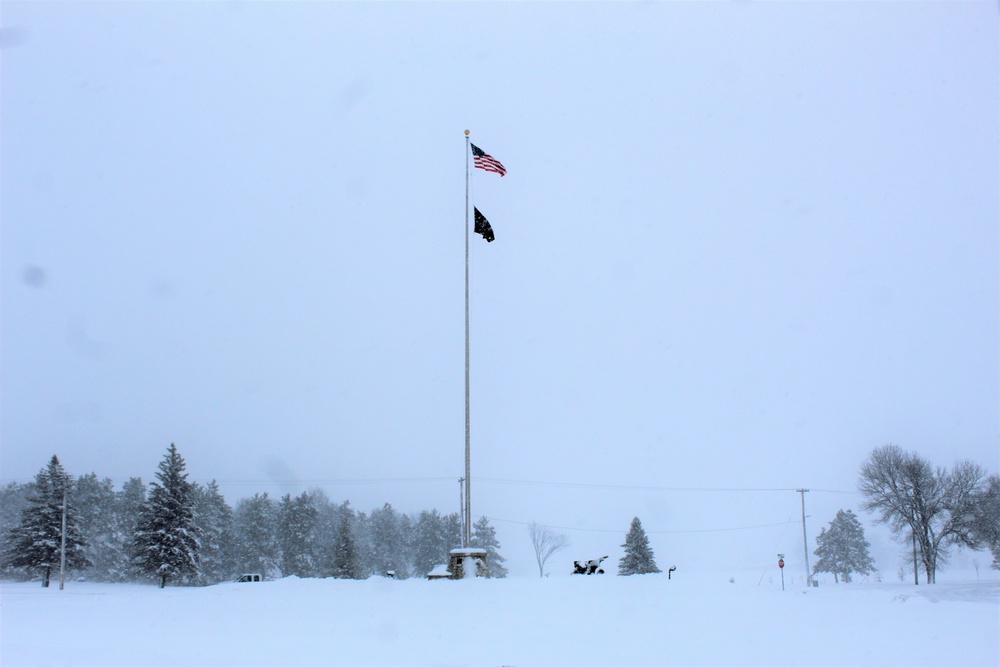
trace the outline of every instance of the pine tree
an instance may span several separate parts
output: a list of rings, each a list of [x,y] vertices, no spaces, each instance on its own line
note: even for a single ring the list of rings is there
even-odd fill
[[[500,544],[496,537],[495,528],[491,526],[487,517],[483,516],[474,523],[470,546],[485,549],[487,553],[487,566],[488,576],[492,578],[506,578],[508,571],[504,565],[505,559],[499,552]]]
[[[220,492],[217,481],[213,480],[206,486],[192,484],[194,515],[199,537],[199,583],[210,584],[233,579],[236,574],[233,563],[233,512]]]
[[[234,515],[234,541],[235,561],[240,573],[259,573],[269,577],[273,575],[278,568],[280,559],[280,550],[277,537],[277,509],[267,492],[239,500]]]
[[[116,496],[112,480],[108,478],[100,480],[95,472],[77,478],[72,493],[73,504],[77,508],[79,529],[87,544],[84,551],[88,559],[92,564],[88,571],[88,577],[100,581],[109,581],[118,564],[121,553],[121,544],[115,540],[115,504]]]
[[[341,518],[341,504],[332,502],[322,490],[316,489],[311,492],[312,501],[318,512],[314,533],[313,545],[315,556],[315,576],[327,577],[331,574]]]
[[[415,567],[415,538],[416,534],[415,521],[410,515],[400,513],[398,521],[399,525],[399,532],[402,542],[399,548],[399,557],[402,563],[402,571],[397,569],[397,577],[407,578],[419,575]]]
[[[414,528],[414,536],[413,540],[415,572],[417,576],[423,576],[430,572],[436,565],[448,562],[450,549],[461,546],[461,525],[455,514],[443,518],[436,509],[428,511],[421,511]]]
[[[851,582],[851,573],[866,574],[874,571],[874,564],[868,550],[870,545],[865,539],[863,527],[851,510],[839,510],[830,524],[829,529],[824,528],[816,538],[817,548],[814,552],[818,559],[813,568],[814,573],[823,572],[830,572],[834,574],[836,583],[840,582],[841,577],[845,583]]]
[[[463,534],[464,532],[462,520],[458,512],[454,512],[442,517],[442,524],[443,536],[445,547],[445,558],[446,560],[451,549],[458,548],[463,546]]]
[[[315,543],[315,531],[317,524],[318,512],[309,493],[304,492],[293,500],[289,493],[282,497],[279,506],[278,539],[281,552],[281,569],[284,576],[292,576],[305,577],[316,576],[317,570]]]
[[[360,511],[355,514],[353,528],[357,558],[358,578],[364,579],[376,574],[384,574],[376,569],[374,549],[371,526],[371,519],[364,511]]]
[[[347,501],[340,507],[341,513],[331,571],[331,577],[343,579],[361,579],[359,568],[358,555],[352,528],[354,513]]]
[[[159,481],[150,483],[150,491],[136,530],[133,563],[142,573],[158,577],[160,588],[166,587],[167,580],[197,575],[199,560],[199,541],[194,518],[192,485],[187,480],[184,461],[172,443],[159,467],[156,477]]]
[[[394,578],[404,579],[410,576],[407,560],[407,541],[403,525],[404,516],[399,515],[389,503],[385,503],[383,507],[372,512],[369,521],[372,558],[371,573],[383,576],[392,571]]]
[[[619,561],[619,575],[630,575],[662,572],[656,566],[653,552],[649,544],[648,538],[639,520],[636,516],[632,521],[624,543],[625,554]]]
[[[29,498],[34,492],[34,483],[25,483],[11,482],[0,487],[0,556],[0,579],[14,578],[22,574],[23,570],[9,566],[5,555],[12,552],[14,531],[20,523],[23,510],[29,505]]]
[[[81,569],[91,565],[84,551],[86,544],[77,527],[78,515],[70,497],[72,480],[54,455],[47,466],[37,474],[34,485],[34,492],[28,499],[28,504],[22,511],[20,524],[12,529],[10,536],[10,549],[5,555],[5,562],[12,567],[40,570],[43,587],[48,587],[53,569],[60,567],[63,550],[63,520],[65,507],[65,564],[68,569]]]
[[[131,557],[136,531],[146,499],[146,487],[140,477],[131,477],[116,494],[114,509],[114,525],[113,542],[116,547],[114,564],[110,566],[109,581],[120,582],[135,580],[135,570],[132,564]]]

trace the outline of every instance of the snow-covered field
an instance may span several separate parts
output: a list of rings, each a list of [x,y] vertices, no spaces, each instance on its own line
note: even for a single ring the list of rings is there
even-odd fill
[[[366,581],[284,579],[257,584],[225,584],[202,588],[159,588],[149,585],[67,583],[66,590],[42,589],[38,583],[0,583],[1,620],[0,663],[6,667],[29,665],[171,666],[258,665],[1000,665],[1000,582],[995,574],[929,586],[897,583],[857,583],[781,590],[780,583],[747,575],[731,583],[726,575],[682,575],[669,579],[664,575],[445,581],[371,579]]]

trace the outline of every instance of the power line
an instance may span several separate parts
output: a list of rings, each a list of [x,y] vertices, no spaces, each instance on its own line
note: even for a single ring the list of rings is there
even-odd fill
[[[332,484],[345,485],[358,485],[392,483],[454,482],[455,476],[448,477],[425,477],[403,478],[362,478],[348,479],[342,478],[320,479],[274,479],[258,480],[236,479],[212,479],[220,484],[233,485],[258,485],[269,484],[303,486],[314,485],[328,485]]]
[[[678,534],[687,534],[731,532],[789,525],[792,521],[790,517],[789,520],[783,522],[726,528],[686,530],[658,531],[645,530],[647,534],[665,535]],[[584,532],[611,533],[622,534],[622,529],[604,529],[557,526],[545,524],[536,524],[543,527],[561,530]],[[529,526],[533,522],[528,522],[500,519],[489,517],[489,521]]]
[[[701,492],[797,492],[798,488],[765,488],[743,487],[682,487],[642,485],[608,484],[561,482],[556,482],[532,480],[521,480],[498,478],[475,477],[477,481],[489,483],[505,484],[525,486],[540,486],[544,487],[619,490],[656,491]],[[858,492],[848,491],[820,489],[812,489],[813,491],[830,493],[853,494]]]
[[[267,484],[301,486],[319,486],[331,484],[354,485],[394,483],[452,482],[456,479],[452,476],[448,477],[379,478],[362,478],[348,479],[340,478],[318,479],[235,479],[203,478],[190,480],[202,484],[206,484],[213,481],[221,485],[236,486],[269,485]],[[5,478],[0,480],[0,484],[15,483],[29,483],[35,481],[31,479],[23,479]],[[126,476],[118,479],[128,479]]]

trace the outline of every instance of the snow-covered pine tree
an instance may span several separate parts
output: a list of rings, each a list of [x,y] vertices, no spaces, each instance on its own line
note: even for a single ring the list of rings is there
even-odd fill
[[[34,492],[28,499],[28,505],[22,510],[20,524],[13,528],[10,535],[10,549],[5,555],[5,562],[12,567],[24,568],[40,571],[43,587],[48,587],[53,569],[58,569],[61,563],[63,534],[63,510],[65,505],[66,530],[65,535],[65,562],[67,569],[81,569],[91,565],[84,551],[86,544],[78,529],[78,516],[71,497],[72,479],[64,470],[55,454],[47,466],[37,474],[34,484]]]
[[[632,521],[624,543],[625,554],[619,561],[619,575],[630,575],[662,572],[656,567],[653,551],[650,546],[648,538],[637,516]]]
[[[446,556],[441,543],[441,518],[438,510],[421,510],[413,526],[413,548],[414,568],[416,576],[423,576],[430,572],[437,564],[446,562]]]
[[[454,548],[458,548],[463,546],[463,525],[461,516],[456,511],[443,516],[442,526],[446,545],[445,556],[447,562],[449,551]]]
[[[328,577],[331,573],[341,517],[341,504],[332,502],[326,494],[320,489],[315,489],[310,493],[318,514],[314,534],[314,549],[316,564],[316,572],[314,576],[323,577]]]
[[[318,574],[317,569],[315,545],[315,532],[318,516],[318,511],[309,492],[304,492],[294,499],[288,494],[284,495],[279,504],[278,539],[281,552],[281,569],[284,576],[312,577]]]
[[[407,578],[419,575],[414,565],[415,561],[415,540],[416,533],[415,526],[415,522],[412,516],[400,512],[398,516],[399,531],[402,541],[399,546],[399,554],[402,564],[403,571],[397,570],[397,577]]]
[[[197,574],[199,562],[199,541],[194,518],[192,485],[187,480],[184,461],[172,443],[166,455],[159,465],[158,482],[151,482],[148,499],[143,509],[137,528],[134,541],[133,562],[139,571],[147,575],[158,577],[160,588],[164,588],[168,580],[193,576]]]
[[[28,498],[32,495],[35,487],[33,483],[26,483],[10,482],[0,487],[0,578],[13,578],[23,574],[22,570],[12,567],[8,564],[4,555],[11,552],[14,529],[20,524],[22,512],[29,504]]]
[[[111,581],[112,572],[116,569],[121,556],[121,544],[115,541],[115,514],[114,509],[116,496],[113,481],[109,478],[100,480],[95,472],[77,478],[71,493],[73,503],[77,510],[80,532],[87,544],[84,551],[92,565],[87,572],[87,578],[99,581]]]
[[[836,584],[842,578],[845,583],[851,582],[851,573],[867,574],[875,570],[874,564],[868,550],[870,545],[865,539],[863,527],[851,510],[839,510],[830,524],[829,529],[824,528],[816,538],[817,548],[814,552],[818,559],[813,568],[814,573],[823,572],[830,572],[834,574]]]
[[[375,574],[384,574],[375,569],[374,546],[372,541],[371,520],[368,514],[359,510],[355,515],[354,524],[355,548],[356,548],[359,578],[367,578]]]
[[[116,546],[115,561],[109,573],[109,581],[121,582],[134,580],[136,574],[131,559],[135,535],[141,514],[146,501],[146,487],[140,477],[131,477],[123,485],[121,490],[116,493],[114,509],[114,537],[113,541]]]
[[[450,550],[461,546],[461,521],[456,513],[451,514],[444,517],[435,509],[428,511],[421,511],[414,527],[414,567],[416,576],[423,576],[430,572],[436,565],[448,562]]]
[[[495,528],[490,525],[489,520],[486,516],[483,516],[473,524],[473,530],[471,538],[471,546],[484,549],[487,553],[487,569],[491,578],[506,578],[508,571],[504,565],[505,559],[499,552],[500,544],[496,537]]]
[[[236,574],[233,559],[233,512],[220,492],[217,481],[213,480],[206,486],[192,484],[194,515],[199,537],[199,559],[200,563],[198,579],[200,583],[209,584],[232,580]]]
[[[242,499],[238,502],[234,514],[234,542],[235,562],[240,573],[258,573],[268,577],[278,572],[280,552],[277,536],[277,507],[266,492],[255,494],[251,497]]]
[[[362,578],[360,571],[358,555],[355,542],[355,537],[353,533],[354,511],[349,505],[349,501],[345,501],[340,510],[340,518],[331,569],[331,576],[340,579],[358,579]]]
[[[385,503],[382,508],[372,511],[368,522],[371,546],[371,572],[377,575],[383,576],[392,571],[394,577],[401,579],[409,578],[409,571],[406,555],[406,537],[402,528],[401,516],[394,509],[390,503]]]
[[[299,550],[296,544],[297,532],[293,525],[294,508],[291,494],[286,493],[279,499],[277,511],[278,515],[277,528],[277,537],[280,554],[280,566],[283,576],[295,576],[300,577],[304,576],[299,570],[297,563],[297,557]]]

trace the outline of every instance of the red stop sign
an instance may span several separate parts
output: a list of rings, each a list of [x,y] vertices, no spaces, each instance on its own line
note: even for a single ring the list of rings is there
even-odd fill
[[[778,562],[778,566],[779,568],[783,568],[784,566],[784,562],[783,558],[779,558]]]

